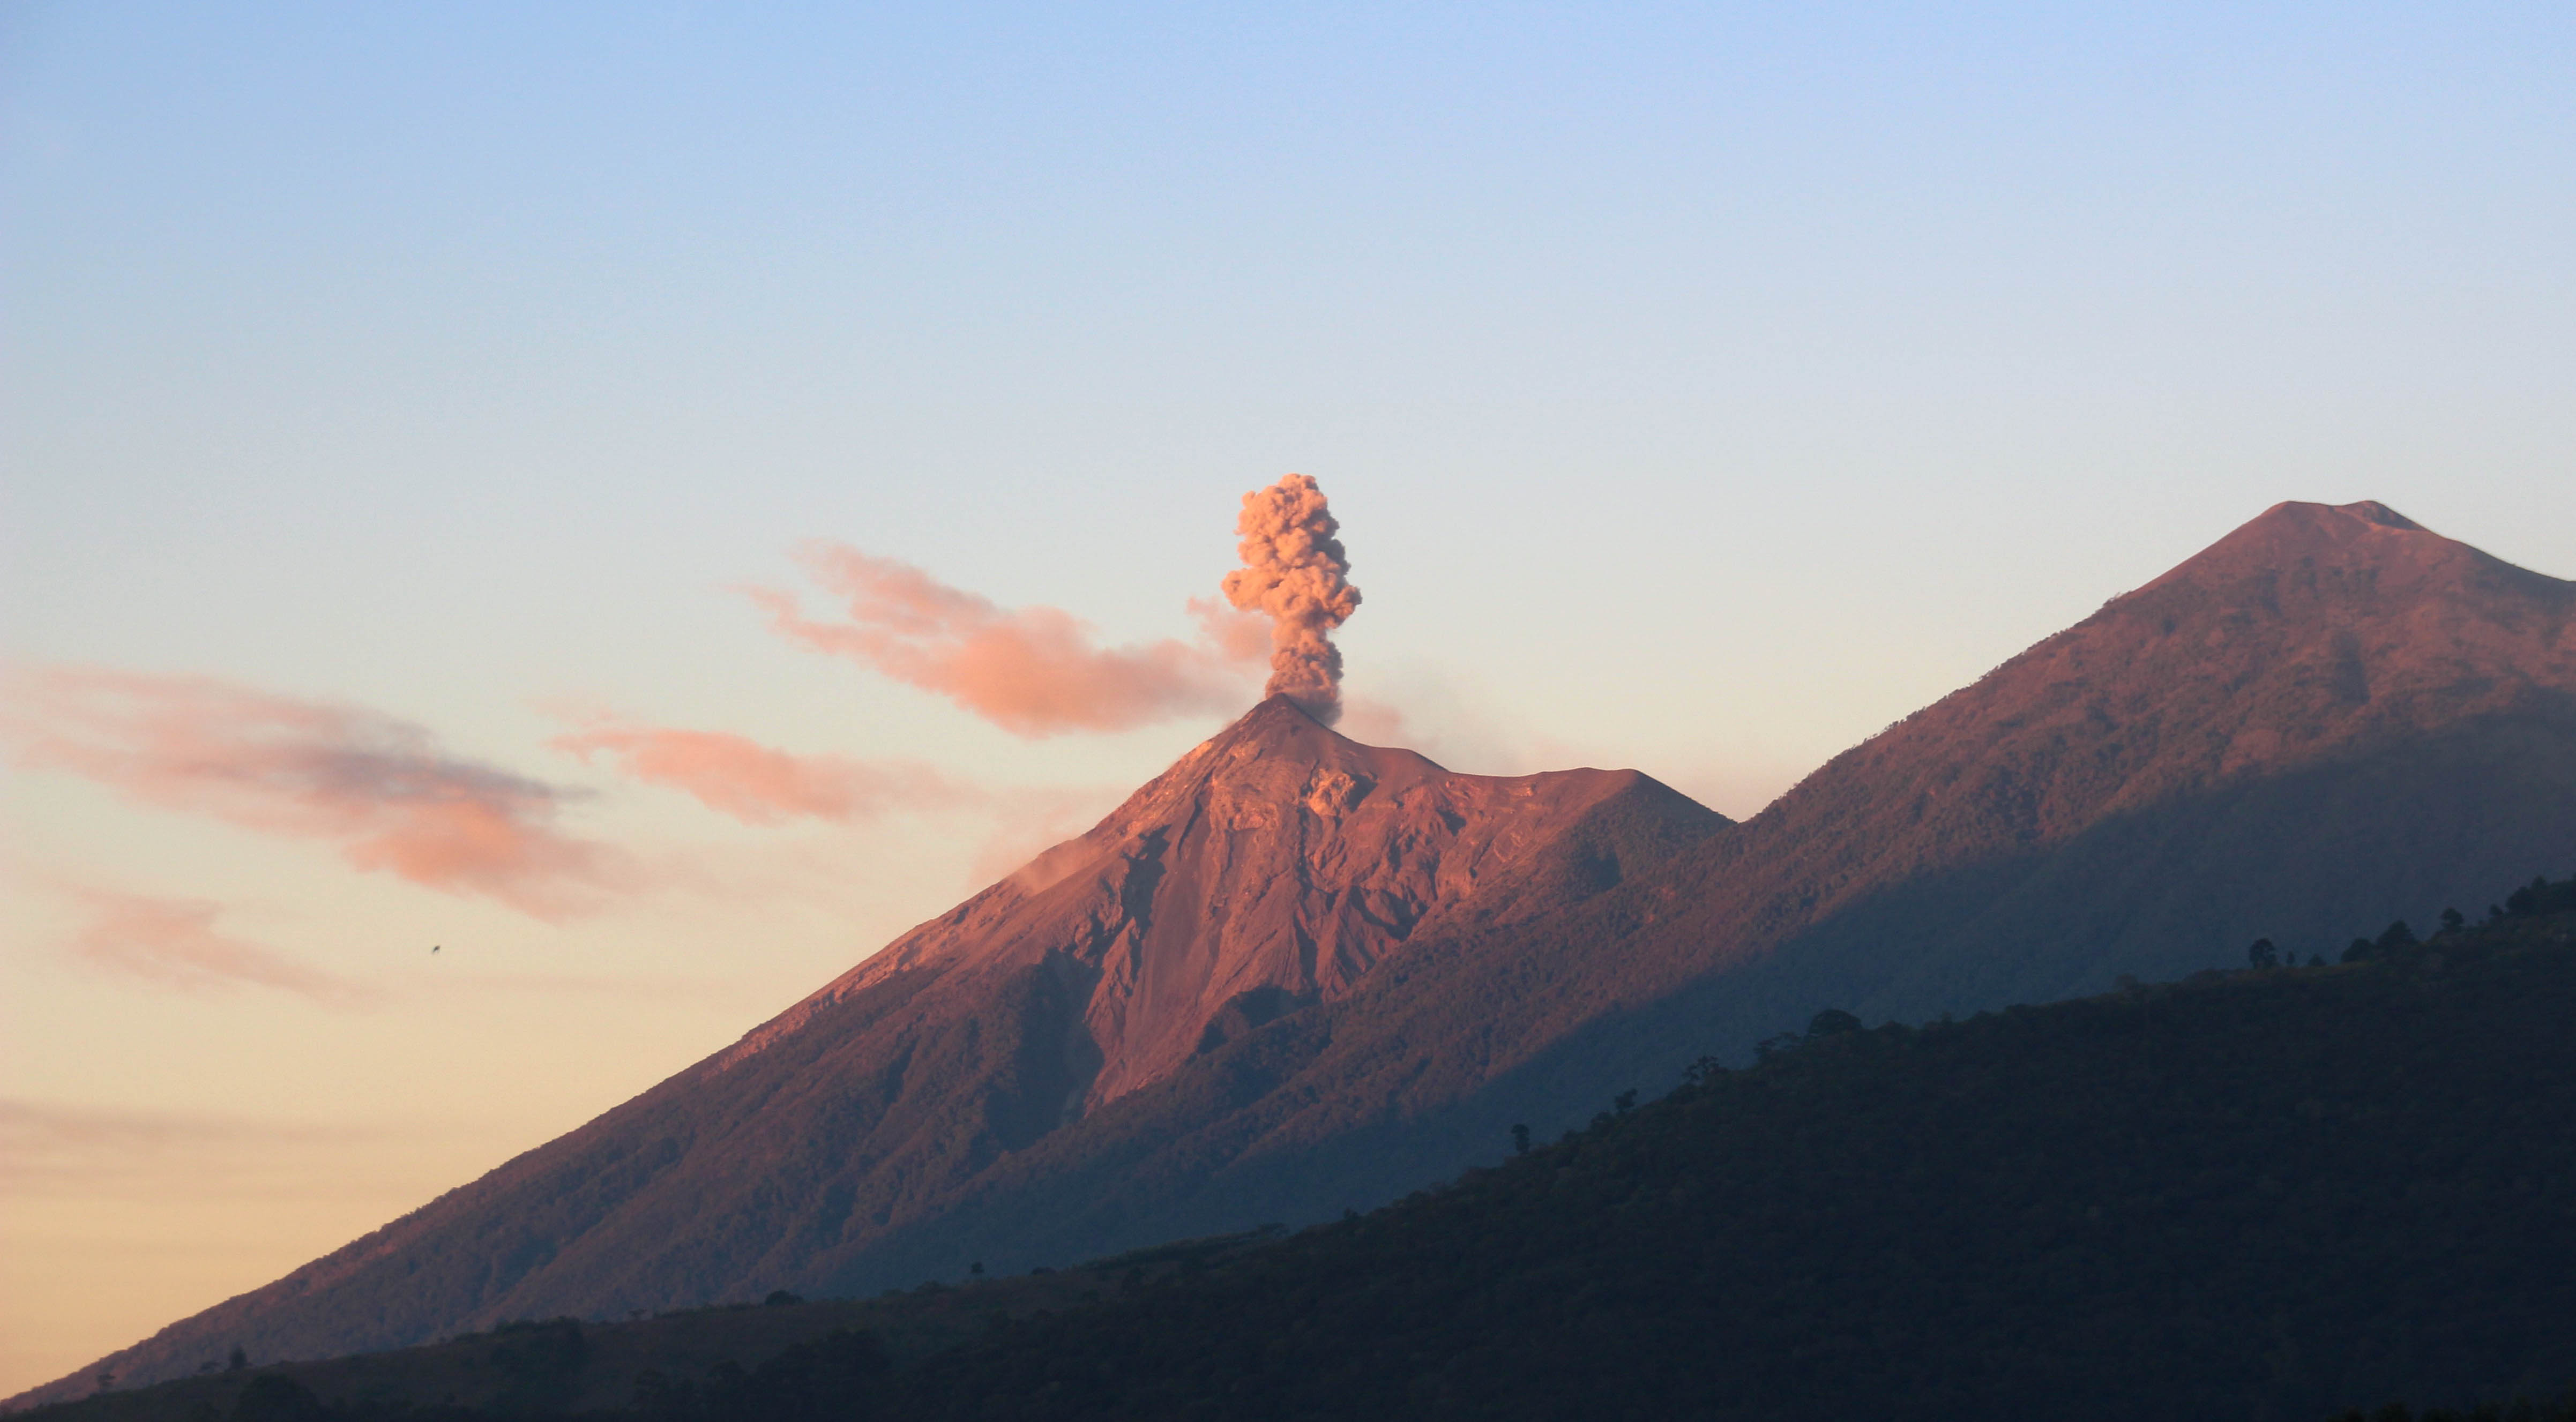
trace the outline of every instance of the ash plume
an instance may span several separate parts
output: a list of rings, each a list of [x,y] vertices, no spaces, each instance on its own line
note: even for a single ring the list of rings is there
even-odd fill
[[[1340,717],[1341,656],[1329,636],[1360,605],[1360,591],[1347,580],[1348,561],[1325,497],[1311,476],[1290,473],[1270,487],[1245,494],[1238,522],[1239,554],[1245,566],[1227,575],[1222,585],[1226,598],[1237,608],[1271,617],[1271,672],[1264,695],[1285,695],[1327,725]]]

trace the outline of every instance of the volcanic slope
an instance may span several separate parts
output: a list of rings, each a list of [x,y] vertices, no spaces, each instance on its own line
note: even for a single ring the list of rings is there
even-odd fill
[[[239,1345],[258,1358],[308,1358],[409,1344],[509,1317],[604,1314],[744,1297],[846,1277],[877,1237],[936,1218],[1000,1160],[1275,1019],[1344,996],[1413,937],[1445,925],[1507,925],[1585,897],[1728,828],[1724,818],[1635,771],[1571,770],[1510,779],[1453,774],[1411,751],[1359,746],[1275,697],[1181,759],[1094,828],[899,939],[730,1048],[592,1122],[279,1281],[181,1322],[94,1367],[137,1382],[185,1373]]]
[[[890,1231],[843,1284],[958,1267],[969,1257],[1020,1265],[1369,1206],[1503,1153],[1516,1123],[1550,1136],[1632,1088],[1661,1092],[1702,1052],[1733,1060],[1830,1005],[1876,1020],[1921,1020],[2242,964],[2255,937],[2332,960],[2356,916],[2429,922],[2448,902],[2477,913],[2487,887],[2576,864],[2576,585],[2507,565],[2373,503],[2338,506],[2278,505],[2187,562],[1828,764],[1758,816],[1588,901],[1505,925],[1422,932],[1354,996],[1282,1018],[1000,1164],[931,1229]]]

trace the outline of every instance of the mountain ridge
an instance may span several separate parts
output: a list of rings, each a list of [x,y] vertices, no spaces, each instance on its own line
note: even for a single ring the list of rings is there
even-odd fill
[[[1712,1045],[1737,1055],[1827,1005],[1904,1021],[2101,990],[2122,974],[2165,979],[2233,959],[2257,935],[2331,954],[2352,912],[2428,915],[2450,896],[2576,860],[2576,585],[2519,570],[2433,534],[2334,507],[2289,504],[1820,768],[1759,815],[1592,899],[1503,933],[1419,940],[1360,996],[1272,1026],[1232,1057],[1192,1067],[1067,1138],[1049,1139],[1010,1161],[935,1232],[885,1244],[881,1271],[934,1271],[962,1253],[1035,1260],[1057,1239],[1091,1252],[1370,1205],[1488,1157],[1516,1121],[1547,1129],[1582,1120],[1622,1088],[1666,1082]],[[2231,759],[2217,728],[2266,734],[2260,759]],[[2356,657],[2376,694],[2357,698],[2342,663]],[[2249,568],[2245,550],[2288,545],[2288,558]],[[2224,676],[2201,675],[2225,647],[2240,659]],[[2413,567],[2449,568],[2448,582],[2405,575]],[[1040,1209],[1081,1229],[1030,1226]]]
[[[1180,786],[1213,784],[1226,733],[1193,751],[1026,882],[998,884],[782,1014],[736,1046],[477,1182],[522,1203],[386,1230],[102,1363],[139,1378],[249,1329],[264,1357],[530,1314],[694,1301],[755,1279],[809,1293],[869,1291],[989,1259],[1007,1269],[1373,1204],[1492,1156],[1515,1122],[1553,1130],[1711,1050],[1737,1055],[1826,1005],[1908,1020],[2105,988],[2115,976],[2178,977],[2268,935],[2299,951],[2363,913],[2430,913],[2443,896],[2576,860],[2576,585],[2504,564],[2376,505],[2280,504],[2170,571],[1829,762],[1744,825],[1726,826],[1649,780],[1462,778],[1295,723],[1264,722],[1316,752],[1248,765],[1250,807],[1274,822],[1231,831],[1227,812],[1144,814]],[[1358,832],[1408,785],[1447,787],[1494,814],[1482,841],[1436,815],[1403,821],[1473,861],[1506,820],[1547,832],[1446,897],[1419,855],[1388,874],[1336,859],[1331,884],[1275,872],[1310,822],[1384,849],[1424,842]],[[1150,859],[1146,897],[1235,875],[1276,928],[1239,977],[1128,903]],[[469,1305],[404,1303],[382,1282],[404,1248],[409,1266],[474,1283]],[[724,1076],[723,1100],[758,1104],[771,1125],[671,1105]],[[1078,928],[1078,953],[1021,932],[1037,920]],[[1555,785],[1535,819],[1496,787]],[[1401,924],[1399,952],[1334,936]],[[1234,896],[1193,890],[1183,900],[1234,913]],[[682,1165],[730,1141],[726,1170]],[[1157,969],[1115,972],[1149,946]]]

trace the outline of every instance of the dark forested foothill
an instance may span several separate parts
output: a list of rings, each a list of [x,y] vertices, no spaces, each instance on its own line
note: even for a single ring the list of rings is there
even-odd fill
[[[2404,1398],[2421,1405],[2556,1394],[2576,1377],[2576,1008],[2576,880],[2519,892],[2504,917],[2338,967],[2260,969],[1931,1027],[1855,1031],[1836,1014],[1752,1071],[1708,1070],[1668,1098],[1438,1191],[1116,1306],[1022,1325],[994,1344],[932,1361],[903,1390],[916,1415],[964,1417],[1419,1416],[2315,1418]]]
[[[737,1418],[1871,1417],[2563,1418],[2503,1399],[2561,1397],[2576,1378],[2576,984],[2576,879],[2518,889],[2494,914],[2337,966],[2269,966],[1914,1029],[1827,1011],[1748,1070],[1703,1060],[1675,1092],[1523,1153],[1498,1139],[1495,1166],[1392,1206],[1255,1247],[1184,1248],[1092,1270],[1109,1285],[1097,1302],[993,1320],[984,1340],[891,1367],[872,1339],[844,1332],[744,1369],[636,1378],[628,1417],[708,1422]],[[342,1406],[336,1419],[396,1415]]]
[[[2522,1398],[2510,1403],[2487,1403],[2465,1408],[2428,1408],[2418,1413],[2402,1404],[2391,1404],[2375,1410],[2350,1409],[2333,1422],[2576,1422],[2576,1392],[2554,1403],[2545,1404]]]

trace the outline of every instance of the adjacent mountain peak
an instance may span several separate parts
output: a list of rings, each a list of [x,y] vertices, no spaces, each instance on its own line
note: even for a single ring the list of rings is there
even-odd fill
[[[2250,528],[2275,526],[2292,527],[2321,532],[2344,531],[2353,523],[2403,531],[2428,532],[2424,527],[2384,503],[2374,500],[2364,500],[2338,505],[2292,500],[2275,504],[2244,526]]]
[[[2386,505],[2374,500],[2365,500],[2345,505],[2323,506],[2328,512],[2356,517],[2379,526],[2408,530],[2424,531],[2421,526]],[[2275,511],[2282,509],[2312,507],[2291,502],[2275,505]]]
[[[2240,595],[2252,590],[2255,601],[2276,600],[2280,592],[2310,591],[2332,598],[2366,595],[2383,603],[2392,595],[2457,594],[2485,590],[2545,599],[2564,598],[2573,585],[2504,563],[2473,547],[2438,534],[2383,503],[2368,500],[2340,505],[2296,501],[2279,503],[2157,579],[2113,604],[2148,598],[2179,585]]]
[[[2421,533],[2430,531],[2391,507],[2373,499],[2337,505],[2295,500],[2277,503],[2244,525],[2239,531],[2269,528],[2294,531],[2293,536],[2332,538],[2356,533],[2355,525]]]
[[[1977,846],[2041,844],[2178,797],[2421,738],[2474,719],[2558,712],[2576,693],[2576,584],[2522,569],[2427,529],[2380,502],[2277,504],[2167,572],[1848,754],[1775,807],[1799,833],[1816,834],[1828,814],[1884,840],[1868,872],[1882,875],[1891,863],[1935,862]],[[1907,813],[1881,824],[1876,806],[1911,801]]]

